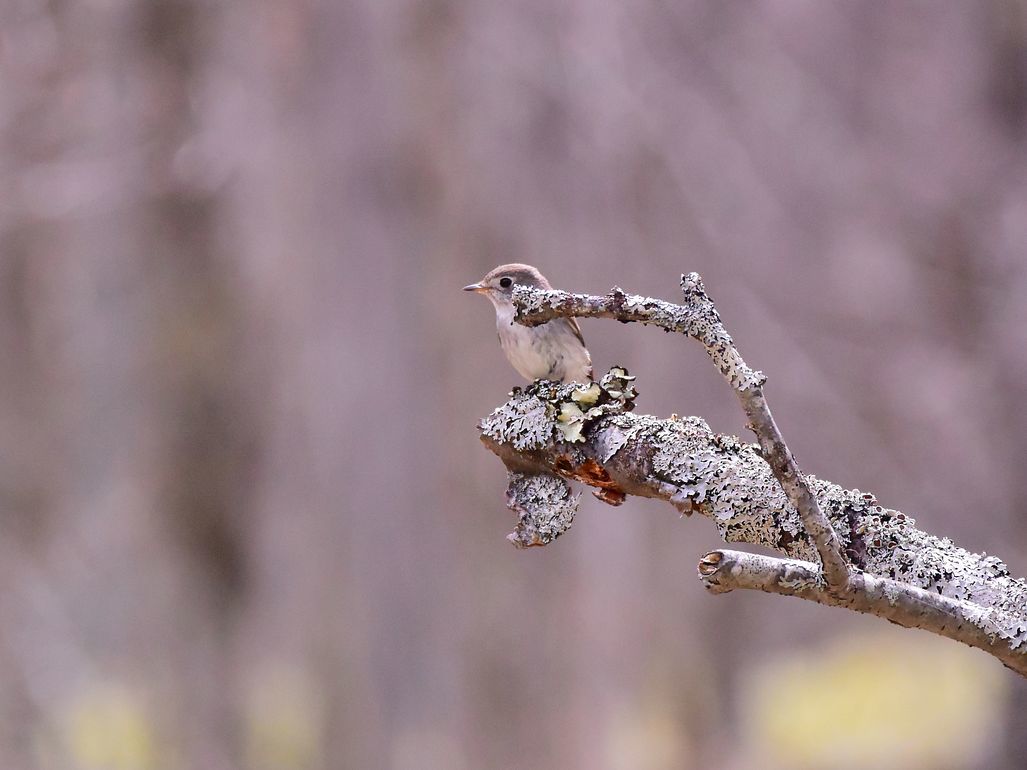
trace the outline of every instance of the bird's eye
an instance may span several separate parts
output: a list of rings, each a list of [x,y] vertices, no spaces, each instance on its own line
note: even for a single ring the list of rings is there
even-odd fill
[[[500,287],[505,288],[509,288],[512,284],[512,279],[509,277],[502,277],[499,282]]]

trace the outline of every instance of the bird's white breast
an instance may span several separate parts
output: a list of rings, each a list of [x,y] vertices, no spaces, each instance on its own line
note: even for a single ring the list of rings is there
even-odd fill
[[[497,330],[502,348],[509,362],[520,375],[530,380],[545,377],[549,368],[548,361],[541,355],[537,345],[533,343],[533,333],[535,329],[514,322],[514,309],[512,305],[504,303],[497,306],[496,311]]]
[[[591,362],[587,349],[582,345],[565,321],[554,321],[534,327],[527,327],[514,321],[514,306],[510,303],[496,303],[496,318],[498,335],[506,357],[517,372],[528,380],[544,378],[562,381],[572,381],[586,382],[590,380]]]

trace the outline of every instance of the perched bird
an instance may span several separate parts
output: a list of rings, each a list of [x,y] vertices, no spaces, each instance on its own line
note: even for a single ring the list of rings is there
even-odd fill
[[[533,327],[525,326],[514,321],[515,309],[512,300],[513,288],[518,285],[543,289],[552,289],[546,278],[534,267],[524,264],[506,264],[493,269],[480,282],[463,287],[465,291],[472,291],[486,295],[495,307],[498,336],[505,355],[516,371],[528,380],[545,379],[567,382],[589,382],[592,378],[591,359],[576,321],[572,318],[558,318]]]

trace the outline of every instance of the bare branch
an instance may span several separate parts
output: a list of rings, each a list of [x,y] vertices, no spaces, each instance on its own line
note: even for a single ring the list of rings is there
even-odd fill
[[[725,593],[735,589],[748,589],[800,598],[831,606],[837,606],[884,618],[901,626],[926,630],[961,642],[990,653],[1019,674],[1027,676],[1027,658],[1020,648],[1012,649],[1007,641],[988,631],[981,622],[983,614],[990,612],[971,602],[954,599],[894,580],[855,571],[843,591],[827,591],[815,563],[729,550],[717,550],[706,554],[697,565],[702,583],[713,593]],[[1010,618],[1002,618],[999,625],[1007,624]]]
[[[514,301],[518,311],[517,320],[527,325],[536,325],[557,317],[603,317],[654,325],[689,336],[702,343],[710,357],[735,391],[763,452],[781,486],[800,515],[805,529],[813,538],[829,587],[842,589],[849,576],[846,560],[842,554],[838,538],[797,466],[774,419],[762,391],[765,375],[750,368],[738,352],[698,274],[693,272],[681,277],[681,286],[685,300],[683,306],[634,295],[628,295],[616,288],[603,297],[521,287],[515,290]]]

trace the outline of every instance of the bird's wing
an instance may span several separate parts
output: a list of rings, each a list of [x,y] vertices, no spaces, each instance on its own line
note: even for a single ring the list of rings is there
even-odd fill
[[[575,318],[571,317],[566,318],[573,332],[579,341],[584,346],[585,344],[582,333],[578,324]]]

